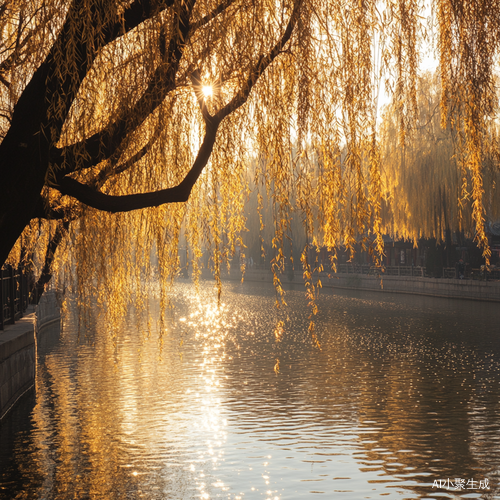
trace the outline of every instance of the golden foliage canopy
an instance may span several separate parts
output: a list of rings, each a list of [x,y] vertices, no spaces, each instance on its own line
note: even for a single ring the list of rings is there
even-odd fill
[[[496,0],[436,0],[427,5],[417,0],[3,0],[0,6],[0,193],[0,261],[22,259],[39,263],[42,275],[50,276],[50,263],[56,244],[65,245],[61,255],[74,257],[67,269],[82,289],[97,290],[99,295],[114,294],[117,303],[155,264],[165,285],[177,271],[179,238],[185,238],[191,250],[196,275],[204,247],[212,250],[215,275],[234,252],[245,228],[244,203],[249,190],[248,169],[252,159],[258,158],[253,175],[260,196],[273,199],[275,266],[283,268],[283,246],[293,214],[301,214],[308,242],[332,249],[341,243],[350,248],[359,237],[381,253],[381,214],[383,158],[377,127],[378,100],[385,86],[393,96],[397,135],[393,148],[405,148],[419,122],[417,83],[422,51],[430,49],[439,60],[441,126],[455,129],[459,169],[470,179],[475,238],[489,256],[484,228],[483,174],[486,156],[498,161],[497,151],[488,151],[490,124],[496,119],[497,101],[494,74],[500,40],[500,2]],[[305,252],[302,260],[307,277],[312,269]]]
[[[447,234],[460,232],[472,240],[476,232],[473,215],[473,199],[472,192],[474,171],[467,167],[466,150],[461,148],[459,142],[463,140],[462,131],[453,124],[452,116],[447,116],[444,129],[441,125],[441,115],[440,111],[441,91],[439,75],[427,72],[419,76],[417,84],[417,116],[404,149],[399,143],[397,112],[392,104],[385,108],[379,130],[381,149],[383,206],[382,217],[384,233],[415,241],[423,237],[431,237],[444,242]],[[500,218],[500,198],[497,191],[500,180],[500,170],[498,166],[498,124],[492,119],[485,121],[484,129],[481,173],[484,190],[482,202],[487,223],[494,222]]]

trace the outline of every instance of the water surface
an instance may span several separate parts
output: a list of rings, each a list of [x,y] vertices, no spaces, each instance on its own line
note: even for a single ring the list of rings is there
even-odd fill
[[[39,499],[210,499],[265,499],[500,498],[499,477],[500,453],[500,334],[498,304],[376,293],[321,291],[315,326],[316,341],[309,330],[307,301],[300,286],[286,292],[287,307],[276,311],[274,291],[267,284],[226,284],[219,309],[213,285],[205,282],[197,296],[192,284],[178,283],[172,296],[175,308],[167,310],[166,333],[159,337],[157,325],[158,303],[150,300],[150,318],[131,312],[123,328],[111,333],[98,318],[93,326],[80,331],[75,314],[65,317],[61,334],[52,342],[50,332],[39,351],[36,388],[0,425],[0,498]]]

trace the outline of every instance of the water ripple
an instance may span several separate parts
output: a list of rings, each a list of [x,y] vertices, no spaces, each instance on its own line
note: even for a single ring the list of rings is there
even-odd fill
[[[230,285],[224,290],[223,305],[218,309],[211,285],[201,286],[201,298],[190,284],[178,284],[175,288],[176,309],[168,312],[167,333],[160,337],[131,313],[123,330],[113,337],[97,319],[95,328],[79,335],[75,316],[66,317],[61,337],[40,354],[35,393],[18,406],[0,426],[0,498],[97,499],[147,498],[152,499],[266,498],[279,499],[331,498],[340,499],[377,498],[499,498],[500,442],[500,349],[496,305],[406,296],[324,292],[319,299],[320,312],[315,324],[321,351],[308,333],[308,314],[303,291],[287,291],[288,308],[275,310],[273,291],[262,286]],[[466,489],[435,486],[464,479]],[[157,302],[151,301],[150,310],[157,314]]]

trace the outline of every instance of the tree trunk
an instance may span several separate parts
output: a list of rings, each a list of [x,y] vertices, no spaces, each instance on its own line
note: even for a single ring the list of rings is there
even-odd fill
[[[37,71],[23,93],[16,105],[11,127],[0,145],[0,177],[1,181],[0,194],[0,266],[3,265],[16,241],[33,216],[39,200],[49,162],[48,157],[48,142],[40,127],[46,111],[45,96],[45,84],[46,72],[44,64]]]

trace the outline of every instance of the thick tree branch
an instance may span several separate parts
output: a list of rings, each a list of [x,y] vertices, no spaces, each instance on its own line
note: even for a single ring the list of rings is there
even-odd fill
[[[66,113],[62,115],[58,123],[59,132],[67,118],[67,114],[75,98],[80,86],[91,67],[100,49],[124,35],[137,27],[145,21],[158,14],[155,5],[158,3],[153,0],[134,0],[124,12],[121,19],[117,18],[107,26],[103,27],[102,34],[99,40],[77,40],[75,52],[82,54],[87,54],[80,63],[78,74],[79,84],[73,87],[67,82],[56,82],[65,95],[66,101]],[[65,33],[70,27],[67,20],[57,42],[64,46],[67,42]],[[103,12],[100,14],[105,18],[104,10],[108,8],[105,2],[96,4]],[[167,0],[163,6],[168,7],[173,5],[174,0]],[[75,2],[75,8],[78,8],[78,2]],[[93,54],[90,58],[88,54]]]
[[[147,193],[118,196],[107,195],[96,190],[69,177],[63,177],[58,188],[61,193],[75,198],[81,202],[96,209],[113,213],[130,211],[143,208],[157,206],[168,203],[183,202],[187,201],[195,183],[209,159],[212,152],[219,123],[212,123],[206,130],[204,139],[192,168],[181,183],[174,187]]]
[[[91,182],[90,185],[98,189],[100,189],[108,179],[127,170],[133,166],[149,152],[161,133],[161,127],[156,127],[152,136],[144,146],[127,160],[117,165],[112,164],[102,169]]]
[[[110,158],[117,153],[122,142],[129,133],[137,128],[164,99],[169,92],[175,88],[175,78],[186,40],[191,28],[189,20],[194,4],[194,0],[185,3],[185,7],[179,17],[180,35],[174,34],[170,42],[167,54],[168,67],[165,73],[162,66],[157,69],[147,90],[132,108],[116,122],[106,129],[97,133],[85,141],[85,149],[88,156],[87,160],[79,165],[83,168],[89,168],[102,160]],[[224,107],[217,114],[218,123],[246,102],[253,86],[257,80],[278,55],[290,38],[298,18],[301,0],[296,0],[292,13],[284,33],[281,38],[266,56],[261,56],[240,92]],[[68,160],[81,144],[66,147],[64,152],[67,156],[66,169],[61,169],[57,175],[57,181],[60,185],[65,175],[71,173],[75,162]],[[213,120],[203,101],[200,105],[205,121]],[[199,73],[194,72],[191,76],[193,83],[197,84],[194,80],[200,80]],[[221,12],[230,5],[229,0],[219,6]],[[214,11],[214,16],[219,14]]]
[[[76,66],[79,70],[70,77],[65,77],[59,72],[58,54],[66,53],[66,46],[79,28],[72,25],[83,22],[79,15],[79,8],[84,7],[83,0],[74,0],[67,17],[53,45],[44,61],[36,71],[15,105],[10,128],[0,145],[0,179],[13,188],[0,201],[0,224],[6,221],[1,216],[9,212],[21,195],[26,178],[30,178],[32,184],[31,203],[25,204],[23,217],[26,221],[31,217],[44,182],[49,164],[60,158],[52,143],[50,129],[57,135],[61,130],[81,84],[102,46],[137,26],[154,13],[152,6],[154,0],[134,0],[119,19],[112,20],[109,26],[103,27],[102,36],[99,40],[79,39],[75,41],[74,52],[82,55]],[[55,95],[64,96],[65,104],[59,108],[57,116],[50,117],[50,126],[48,122],[48,111]],[[95,2],[96,9],[108,9],[107,2]],[[168,0],[164,5],[172,4],[174,0]],[[102,17],[106,17],[103,10]]]
[[[207,163],[211,155],[215,141],[218,128],[222,120],[245,103],[253,87],[259,78],[278,55],[289,40],[292,34],[298,18],[301,0],[296,0],[292,13],[284,33],[280,39],[267,55],[259,58],[254,70],[250,74],[245,84],[235,97],[214,116],[210,115],[204,102],[199,95],[200,78],[198,69],[192,72],[191,77],[206,125],[205,137],[194,164],[182,182],[177,186],[153,192],[120,196],[106,195],[70,177],[65,176],[60,178],[58,188],[62,194],[70,195],[83,203],[94,208],[112,213],[128,211],[170,203],[187,201],[193,187]],[[143,153],[139,151],[139,156]]]
[[[61,152],[61,157],[65,158],[65,168],[58,170],[57,175],[58,182],[66,175],[74,171],[76,163],[73,158],[84,144],[87,157],[85,161],[78,164],[81,169],[88,168],[104,160],[109,159],[114,155],[119,156],[122,144],[127,135],[136,130],[157,107],[163,102],[165,98],[175,87],[176,77],[190,28],[189,20],[196,0],[183,1],[183,7],[173,21],[174,25],[173,34],[165,51],[164,61],[158,67],[152,77],[146,90],[138,101],[109,126],[83,141],[66,147]]]
[[[246,102],[253,87],[259,78],[279,54],[282,52],[283,48],[290,39],[299,17],[301,0],[295,0],[293,10],[284,33],[280,39],[267,55],[261,55],[253,71],[250,74],[245,84],[229,103],[219,110],[215,116],[218,121],[222,121],[227,116],[232,113]]]
[[[39,131],[43,126],[49,105],[53,96],[57,93],[65,98],[65,112],[58,115],[57,119],[52,117],[51,126],[60,132],[65,121],[70,108],[83,81],[101,48],[132,30],[157,13],[152,4],[157,4],[152,0],[134,0],[131,4],[123,13],[121,18],[117,18],[102,29],[102,36],[97,40],[83,38],[76,40],[74,52],[83,55],[78,63],[78,73],[71,78],[62,78],[55,75],[60,75],[57,64],[58,54],[66,52],[66,45],[70,39],[69,33],[79,29],[72,26],[72,22],[79,22],[79,16],[78,11],[81,6],[81,0],[75,0],[55,42],[41,66],[37,69],[30,82],[23,92],[14,110],[14,117],[17,111],[24,120],[25,108],[25,100],[29,109],[33,107],[32,102],[44,103],[38,107],[36,116],[31,110],[31,121]],[[95,4],[101,11],[100,16],[105,17],[106,2],[100,2]],[[19,51],[15,51],[3,62],[3,66],[14,64],[9,60]],[[168,7],[172,5],[174,0],[167,0],[163,6]]]

